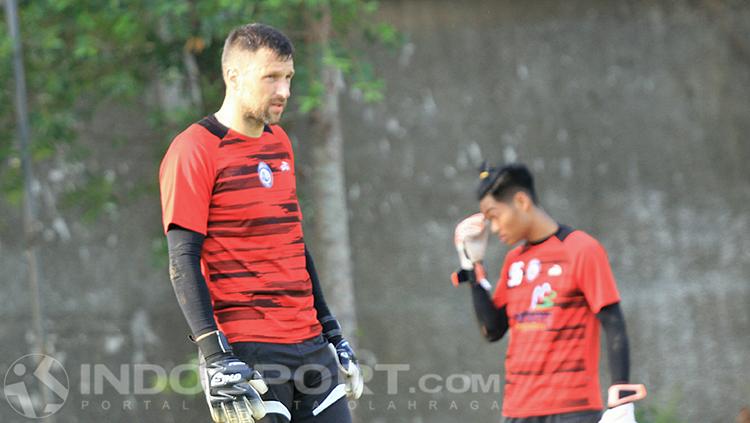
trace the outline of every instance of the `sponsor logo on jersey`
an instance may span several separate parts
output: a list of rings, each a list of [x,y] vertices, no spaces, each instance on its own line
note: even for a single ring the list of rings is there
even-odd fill
[[[508,287],[514,287],[518,286],[522,283],[524,275],[524,268],[525,264],[522,260],[511,264],[509,271],[508,278]]]
[[[273,187],[273,173],[269,165],[262,161],[258,165],[258,176],[261,183],[264,187],[269,188]]]
[[[533,290],[531,302],[529,310],[545,310],[554,307],[554,300],[557,296],[557,292],[552,289],[550,283],[546,282],[544,284],[538,285]]]
[[[549,269],[547,273],[548,275],[554,277],[563,275],[562,274],[562,267],[558,264],[556,264],[549,268]]]
[[[533,258],[535,259],[530,260],[526,269],[526,276],[528,281],[533,281],[539,276],[541,268],[541,263],[539,259]]]
[[[514,314],[515,325],[512,327],[516,330],[525,332],[528,331],[534,331],[545,330],[549,327],[552,313],[548,311],[527,311],[529,310]]]

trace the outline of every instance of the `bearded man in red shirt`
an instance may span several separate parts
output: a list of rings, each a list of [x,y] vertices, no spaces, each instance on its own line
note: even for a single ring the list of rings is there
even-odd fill
[[[226,90],[221,109],[188,127],[173,140],[160,166],[160,181],[163,225],[168,241],[171,280],[180,305],[200,352],[201,380],[214,422],[267,423],[343,423],[352,422],[345,396],[357,399],[363,391],[362,378],[352,349],[342,334],[341,327],[327,306],[302,229],[302,216],[296,192],[295,165],[291,142],[278,123],[287,104],[294,74],[293,45],[282,32],[263,24],[247,24],[232,31],[226,40],[222,57],[222,69]],[[339,381],[339,367],[345,380]]]

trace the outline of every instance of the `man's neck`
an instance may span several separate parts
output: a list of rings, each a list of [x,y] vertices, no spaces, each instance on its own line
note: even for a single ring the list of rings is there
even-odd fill
[[[260,137],[262,135],[264,128],[264,123],[253,119],[245,119],[239,108],[231,104],[226,99],[220,108],[215,114],[216,119],[222,124],[236,132],[249,137],[254,138]]]
[[[559,224],[542,210],[537,208],[534,213],[533,222],[526,240],[532,244],[540,242],[555,234],[559,229]]]

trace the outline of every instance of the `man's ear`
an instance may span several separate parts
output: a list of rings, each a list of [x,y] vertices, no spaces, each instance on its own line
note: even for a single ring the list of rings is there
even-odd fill
[[[236,67],[232,66],[228,66],[226,69],[226,72],[224,76],[226,85],[229,90],[233,91],[237,91],[239,73]]]
[[[514,194],[513,198],[513,202],[516,207],[520,210],[527,212],[531,210],[533,206],[533,202],[528,194],[524,191],[519,191]]]

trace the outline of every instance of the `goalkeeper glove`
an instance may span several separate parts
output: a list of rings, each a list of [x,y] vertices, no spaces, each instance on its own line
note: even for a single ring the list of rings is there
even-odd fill
[[[347,397],[351,399],[359,399],[363,392],[364,384],[362,374],[355,355],[348,341],[343,338],[341,328],[337,320],[332,316],[327,316],[320,319],[323,329],[323,335],[330,344],[336,355],[338,366],[344,375],[345,379],[345,385]]]
[[[203,386],[213,421],[217,423],[253,423],[265,416],[266,412],[261,396],[267,392],[268,388],[260,374],[245,363],[233,356],[232,351],[224,334],[218,330],[202,335],[196,339],[199,349],[205,360],[201,367],[201,377],[204,382]]]

